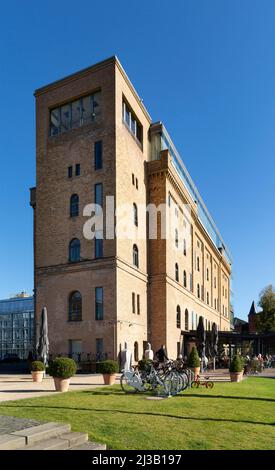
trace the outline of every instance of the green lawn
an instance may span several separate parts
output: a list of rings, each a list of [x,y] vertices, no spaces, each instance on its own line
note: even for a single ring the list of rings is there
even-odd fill
[[[10,415],[47,421],[70,422],[73,430],[88,432],[90,440],[106,443],[108,449],[158,449],[275,449],[275,379],[253,377],[238,383],[217,383],[211,391],[204,388],[194,390],[190,389],[176,397],[157,401],[146,400],[145,395],[125,395],[118,386],[98,389],[91,391],[70,392],[53,396],[0,403],[0,415]]]

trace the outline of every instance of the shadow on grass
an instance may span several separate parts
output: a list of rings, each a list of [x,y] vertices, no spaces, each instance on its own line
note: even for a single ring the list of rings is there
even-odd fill
[[[195,393],[191,394],[187,394],[184,396],[189,397],[208,398],[221,399],[232,399],[243,400],[256,401],[275,402],[275,399],[269,398],[249,397],[238,396],[234,396],[214,395],[194,394]],[[180,398],[181,398],[185,395],[178,395],[175,397]]]
[[[196,421],[205,422],[218,422],[222,423],[229,422],[227,423],[246,424],[258,425],[271,426],[275,426],[275,422],[270,422],[272,423],[265,422],[246,420],[234,419],[202,417],[181,416],[163,413],[158,413],[144,412],[124,410],[109,409],[85,408],[79,408],[59,406],[51,406],[41,405],[37,406],[20,404],[21,405],[4,405],[5,408],[20,408],[20,410],[27,408],[27,409],[32,408],[37,409],[41,408],[44,410],[61,410],[65,411],[86,412],[91,412],[119,414],[131,415],[142,416],[159,417],[170,418],[180,420]],[[0,409],[1,411],[1,404]]]

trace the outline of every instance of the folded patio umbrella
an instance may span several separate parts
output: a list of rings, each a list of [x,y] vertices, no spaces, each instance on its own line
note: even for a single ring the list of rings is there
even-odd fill
[[[215,321],[212,325],[211,336],[211,351],[213,359],[213,368],[215,371],[215,359],[218,353],[218,329],[216,324]]]
[[[198,344],[199,354],[201,358],[201,374],[203,371],[203,365],[205,361],[205,351],[206,339],[206,335],[204,325],[203,317],[201,316],[200,315],[197,330],[197,334]]]
[[[39,340],[37,344],[37,353],[38,357],[42,360],[46,368],[47,364],[48,366],[49,346],[48,331],[47,310],[45,306],[42,310],[41,319],[40,331],[40,335]]]

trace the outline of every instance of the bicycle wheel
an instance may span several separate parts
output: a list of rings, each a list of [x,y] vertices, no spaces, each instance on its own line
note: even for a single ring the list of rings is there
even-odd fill
[[[166,375],[163,381],[166,389],[167,395],[171,395],[174,396],[178,394],[182,390],[183,384],[183,379],[181,375],[181,374],[176,371],[172,371],[167,374]]]
[[[199,383],[196,381],[192,381],[191,384],[191,388],[198,388],[199,387]]]
[[[134,386],[130,385],[129,384],[127,379],[124,374],[122,374],[120,380],[120,384],[123,391],[128,394],[133,394],[137,392],[137,390]]]
[[[182,390],[180,391],[183,391],[188,387],[189,383],[189,379],[188,375],[185,371],[181,371],[180,374],[182,378]]]
[[[214,382],[210,381],[209,380],[206,384],[206,386],[207,388],[212,389],[214,386]]]

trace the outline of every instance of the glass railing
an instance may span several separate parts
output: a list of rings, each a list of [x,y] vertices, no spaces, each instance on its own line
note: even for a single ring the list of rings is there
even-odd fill
[[[189,193],[192,199],[196,204],[198,217],[217,249],[222,249],[223,253],[229,264],[232,264],[232,257],[221,236],[198,191],[192,179],[184,165],[170,137],[163,124],[160,124],[162,130],[153,135],[151,140],[152,150],[152,160],[159,159],[159,151],[168,149],[169,152],[172,158],[172,163]]]

